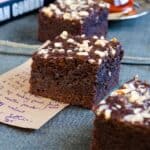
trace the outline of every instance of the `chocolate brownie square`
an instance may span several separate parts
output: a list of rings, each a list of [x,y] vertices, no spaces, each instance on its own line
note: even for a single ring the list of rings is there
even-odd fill
[[[57,101],[68,103],[72,105],[79,105],[87,108],[91,108],[94,100],[95,104],[99,99],[101,99],[108,94],[110,90],[118,84],[120,67],[120,62],[123,55],[123,51],[119,42],[115,39],[108,41],[102,38],[95,36],[88,38],[84,35],[78,36],[72,36],[67,34],[69,33],[65,31],[57,37],[53,41],[49,41],[46,46],[45,46],[33,55],[33,60],[31,76],[30,82],[31,86],[30,90],[33,94],[51,98]]]
[[[84,34],[89,37],[94,35],[101,36],[106,36],[106,35],[108,28],[108,20],[107,22],[108,12],[107,5],[104,3],[97,2],[94,0],[80,0],[82,1],[74,0],[57,0],[55,3],[51,4],[47,7],[42,8],[39,13],[39,22],[38,35],[38,39],[43,42],[47,40],[53,40],[57,35],[61,34],[64,30],[69,32],[70,34],[75,35],[79,35]]]
[[[94,124],[95,126],[94,131],[94,135],[92,147],[92,150],[150,150],[150,84],[147,83],[139,80],[136,76],[134,79],[124,84],[122,87],[115,91],[111,93],[109,97],[105,100],[102,100],[96,109],[95,108],[96,118]]]

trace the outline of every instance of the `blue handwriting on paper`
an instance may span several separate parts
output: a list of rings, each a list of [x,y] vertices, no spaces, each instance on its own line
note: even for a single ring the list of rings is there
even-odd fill
[[[10,122],[11,123],[17,121],[23,121],[28,122],[29,120],[23,116],[21,115],[17,115],[11,114],[7,116],[5,116],[5,122],[9,123]]]

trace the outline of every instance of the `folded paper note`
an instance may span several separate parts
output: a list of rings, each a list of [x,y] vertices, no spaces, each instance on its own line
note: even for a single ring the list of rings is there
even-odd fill
[[[67,104],[59,103],[52,100],[48,98],[38,97],[33,95],[29,93],[29,83],[31,66],[32,60],[30,60],[25,63],[14,69],[0,76],[0,122],[6,124],[14,126],[23,128],[38,129],[43,125],[50,119],[63,109],[69,105]]]

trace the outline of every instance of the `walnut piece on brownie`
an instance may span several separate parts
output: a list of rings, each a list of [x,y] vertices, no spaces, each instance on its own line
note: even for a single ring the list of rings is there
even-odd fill
[[[85,37],[85,35],[75,36],[69,35],[67,31],[63,31],[62,33],[37,52],[33,54],[33,61],[30,82],[31,86],[30,90],[33,94],[51,98],[58,101],[68,103],[74,105],[79,105],[84,107],[91,108],[94,100],[95,104],[99,99],[103,98],[113,88],[118,84],[120,67],[120,62],[123,55],[123,51],[119,42],[114,40],[108,41],[103,38],[99,38],[96,36],[89,38]]]
[[[57,0],[56,2],[51,4],[47,7],[42,8],[39,13],[39,22],[38,37],[40,41],[52,40],[63,31],[65,30],[69,32],[70,34],[75,35],[79,35],[84,34],[87,36],[91,36],[95,35],[100,36],[106,36],[106,35],[108,28],[108,21],[107,19],[108,15],[108,11],[107,4],[101,2],[97,2],[94,0],[81,0],[83,1],[75,0]]]
[[[92,150],[100,150],[98,149],[105,150],[150,150],[150,84],[147,83],[140,80],[136,77],[135,78],[126,83],[121,87],[117,90],[111,93],[106,100],[102,100],[99,104],[94,111],[95,111],[96,117],[94,124],[95,126],[94,130],[94,134],[92,146]]]

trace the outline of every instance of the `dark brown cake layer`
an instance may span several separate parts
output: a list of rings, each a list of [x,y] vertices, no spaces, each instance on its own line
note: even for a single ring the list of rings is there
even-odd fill
[[[150,85],[145,82],[140,81],[136,76],[134,79],[124,84],[120,89],[113,92],[111,94],[107,99],[100,102],[99,106],[95,109],[96,114],[96,118],[94,124],[95,125],[94,132],[93,142],[92,146],[92,150],[128,150],[149,150],[150,148]]]
[[[31,81],[30,79],[31,86],[30,90],[33,94],[51,98],[58,101],[72,104],[73,105],[79,105],[84,107],[91,108],[94,99],[95,103],[105,96],[113,88],[118,84],[119,77],[120,63],[123,53],[119,42],[115,39],[108,41],[102,38],[102,40],[96,36],[92,38],[88,38],[84,35],[75,37],[71,36],[65,31],[52,42],[50,42],[45,46],[33,55],[33,60],[31,76]]]
[[[52,40],[63,31],[65,30],[69,32],[69,33],[73,35],[77,35],[86,34],[86,36],[91,36],[95,35],[100,36],[106,36],[106,35],[108,28],[108,20],[107,22],[108,10],[105,4],[101,2],[97,2],[93,0],[88,1],[88,0],[77,1],[77,0],[72,1],[64,0],[57,0],[55,3],[51,4],[47,7],[42,8],[39,14],[39,24],[38,37],[40,41]]]

